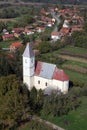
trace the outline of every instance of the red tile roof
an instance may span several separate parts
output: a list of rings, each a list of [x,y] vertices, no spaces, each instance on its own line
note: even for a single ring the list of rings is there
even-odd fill
[[[81,27],[77,26],[73,26],[71,31],[73,32],[74,31],[82,31],[84,29]]]
[[[59,34],[59,32],[52,32],[51,35],[58,36]]]
[[[18,48],[22,46],[22,42],[18,41],[13,43],[12,42],[11,46],[16,46],[14,47]]]
[[[52,79],[63,81],[65,81],[69,80],[69,77],[63,70],[59,69],[56,67],[54,72],[53,73]],[[42,67],[44,63],[45,62],[38,61],[36,66],[35,75],[39,75],[41,71]],[[48,72],[47,71],[47,73],[48,73]]]
[[[6,38],[11,38],[15,36],[12,34],[4,34],[6,35],[2,35]]]
[[[35,75],[39,75],[41,70],[42,65],[43,63],[39,61],[38,60],[35,72]]]
[[[59,31],[64,34],[69,34],[70,28],[64,28],[64,27]]]
[[[53,76],[53,79],[63,81],[69,80],[69,77],[63,70],[56,68]]]
[[[11,31],[17,32],[21,32],[25,29],[23,28],[13,28],[13,30]]]

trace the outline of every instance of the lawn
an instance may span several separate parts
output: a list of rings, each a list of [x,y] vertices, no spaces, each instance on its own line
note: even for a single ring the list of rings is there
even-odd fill
[[[75,111],[70,112],[69,114],[61,117],[50,117],[52,116],[48,117],[45,117],[45,119],[50,121],[54,123],[63,128],[65,128],[65,130],[87,130],[87,97],[82,97],[80,98],[81,102],[82,102],[80,107]]]

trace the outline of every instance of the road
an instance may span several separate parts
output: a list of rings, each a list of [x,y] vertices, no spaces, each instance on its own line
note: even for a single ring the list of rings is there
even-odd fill
[[[54,32],[58,31],[58,26],[61,21],[60,20],[59,15],[57,15],[53,12],[51,12],[52,17],[57,21],[55,22],[57,22],[55,27],[53,31]]]

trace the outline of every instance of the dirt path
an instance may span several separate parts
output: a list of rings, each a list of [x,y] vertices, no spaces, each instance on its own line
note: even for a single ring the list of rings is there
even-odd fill
[[[66,130],[50,122],[37,117],[32,117],[32,120],[38,120],[40,122],[52,127],[53,129],[54,130]]]

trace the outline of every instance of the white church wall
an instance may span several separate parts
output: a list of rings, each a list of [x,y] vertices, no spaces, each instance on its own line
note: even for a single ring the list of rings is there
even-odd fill
[[[44,78],[38,76],[34,76],[34,82],[36,89],[42,89],[42,90],[50,86],[52,86],[52,80]]]
[[[51,38],[52,39],[56,39],[57,40],[61,38],[60,36],[56,36],[52,35]]]
[[[30,76],[34,75],[34,68],[33,67],[29,68],[25,67],[23,69],[23,75],[26,76]]]
[[[35,60],[35,58],[33,57],[31,58],[23,57],[23,66],[27,67],[31,67],[34,66]]]
[[[28,76],[24,76],[23,79],[23,83],[27,86],[30,91],[31,89],[34,85],[34,77],[33,75],[30,79]]]
[[[64,81],[64,85],[63,90],[65,95],[68,91],[69,83],[69,81]]]
[[[63,92],[64,82],[62,81],[57,80],[53,79],[53,85],[55,89],[61,90],[61,92]]]

